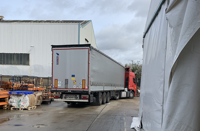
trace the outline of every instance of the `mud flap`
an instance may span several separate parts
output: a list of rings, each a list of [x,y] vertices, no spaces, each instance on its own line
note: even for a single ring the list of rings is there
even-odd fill
[[[92,103],[93,103],[93,94],[90,94],[89,97],[90,98],[89,102]]]

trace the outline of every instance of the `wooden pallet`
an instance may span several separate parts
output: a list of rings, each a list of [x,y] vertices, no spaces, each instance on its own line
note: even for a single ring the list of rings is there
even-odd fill
[[[11,106],[10,110],[29,110],[36,109],[36,106],[33,106],[25,108],[12,107]]]
[[[10,110],[10,106],[8,105],[0,105],[0,109],[6,110]]]
[[[3,105],[3,109],[6,110],[10,110],[10,105]]]
[[[1,94],[0,96],[0,106],[4,106],[3,107],[4,110],[9,109],[8,101],[8,97],[4,96],[7,98],[2,98]]]

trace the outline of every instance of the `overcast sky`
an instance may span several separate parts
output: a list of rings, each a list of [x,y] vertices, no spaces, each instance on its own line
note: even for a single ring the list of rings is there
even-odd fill
[[[0,15],[3,15],[5,20],[92,20],[97,45],[98,49],[124,65],[127,63],[131,63],[131,59],[135,62],[140,61],[141,63],[143,54],[142,49],[142,38],[143,34],[149,7],[150,3],[150,0],[0,0]]]

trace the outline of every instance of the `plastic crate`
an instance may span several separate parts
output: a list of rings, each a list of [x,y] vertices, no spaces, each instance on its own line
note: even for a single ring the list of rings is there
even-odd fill
[[[31,91],[9,91],[9,94],[25,94],[25,95],[29,94],[33,94],[33,92]]]

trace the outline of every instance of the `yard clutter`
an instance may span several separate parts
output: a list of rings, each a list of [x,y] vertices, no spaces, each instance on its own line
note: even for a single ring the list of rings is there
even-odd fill
[[[40,106],[42,102],[42,91],[38,92],[34,92],[35,98],[35,104],[36,106]]]
[[[9,105],[10,105],[16,108],[27,108],[29,105],[29,97],[26,95],[11,95],[9,101]]]
[[[16,109],[22,110],[25,109],[31,110],[29,109],[34,109],[36,108],[35,103],[35,94],[34,96],[33,92],[27,91],[10,91],[9,94],[11,94],[10,98],[8,102],[11,107],[12,105],[11,110]]]
[[[8,99],[10,95],[9,96],[9,92],[4,90],[5,89],[0,88],[0,106],[3,106],[3,109],[7,109],[8,107]]]
[[[12,87],[12,82],[6,81],[0,81],[1,85],[1,89],[2,88],[6,90],[10,90]]]

